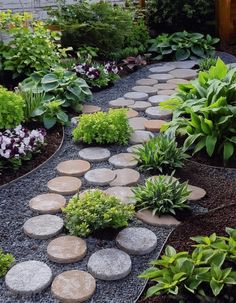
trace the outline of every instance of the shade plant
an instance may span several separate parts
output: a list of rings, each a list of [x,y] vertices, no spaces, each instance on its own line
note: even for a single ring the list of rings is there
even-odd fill
[[[1,248],[0,250],[0,278],[4,277],[9,269],[11,265],[12,265],[15,260],[12,254],[4,252]]]

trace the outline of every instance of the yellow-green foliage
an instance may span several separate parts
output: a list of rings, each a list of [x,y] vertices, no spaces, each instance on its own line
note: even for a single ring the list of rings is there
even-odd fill
[[[4,253],[0,248],[0,277],[6,276],[5,275],[7,272],[9,268],[14,261],[15,260],[12,254],[8,253]]]

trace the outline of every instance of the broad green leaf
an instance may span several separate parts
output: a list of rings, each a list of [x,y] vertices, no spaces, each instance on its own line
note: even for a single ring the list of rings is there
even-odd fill
[[[178,49],[176,52],[175,56],[177,61],[185,60],[189,58],[190,54],[190,51],[187,49]]]
[[[213,155],[217,141],[217,137],[216,137],[212,135],[208,135],[206,139],[206,150],[207,152],[210,157]]]
[[[223,154],[224,162],[227,162],[232,156],[234,152],[234,146],[231,142],[227,141],[224,144],[224,149]]]

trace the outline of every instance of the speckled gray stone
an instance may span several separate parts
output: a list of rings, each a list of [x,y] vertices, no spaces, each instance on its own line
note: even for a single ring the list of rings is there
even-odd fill
[[[146,101],[137,101],[132,105],[128,107],[132,108],[134,110],[139,111],[141,112],[146,110],[147,108],[151,106],[151,103]]]
[[[194,70],[190,69],[175,69],[176,70],[172,70],[170,73],[173,77],[178,78],[182,78],[188,80],[190,80],[196,78],[197,74],[198,73]]]
[[[99,147],[87,147],[89,148],[85,148],[79,151],[79,155],[82,159],[87,160],[93,162],[98,162],[107,160],[110,156],[110,152],[108,149]]]
[[[140,178],[140,174],[136,170],[128,168],[124,168],[122,169],[118,169],[114,171],[116,175],[116,177],[110,184],[110,186],[131,186],[137,184]]]
[[[170,64],[171,65],[164,64],[166,65],[160,66],[158,66],[150,68],[149,71],[153,73],[167,73],[172,70],[176,68],[175,66]]]
[[[136,86],[132,87],[132,90],[136,92],[140,92],[148,94],[150,96],[155,95],[157,93],[158,89],[156,87],[150,86]]]
[[[120,199],[122,203],[127,204],[135,204],[134,194],[131,187],[127,187],[118,186],[114,187],[110,187],[106,190],[105,191],[107,194],[115,196],[119,199]]]
[[[131,136],[130,141],[131,144],[138,144],[146,142],[151,139],[154,135],[150,132],[149,131],[137,130],[138,131],[134,131]]]
[[[165,73],[161,74],[152,74],[148,76],[149,78],[158,80],[158,82],[163,83],[170,79],[174,78],[174,76],[170,74],[166,74]]]
[[[162,95],[167,95],[171,96],[175,94],[177,92],[174,90],[159,90],[158,94],[159,92],[161,96]]]
[[[144,101],[148,99],[148,94],[141,92],[129,92],[125,94],[124,97],[124,98],[129,99],[136,101]]]
[[[110,158],[109,159],[109,163],[116,167],[117,168],[133,168],[137,166],[138,162],[131,153],[121,153],[119,154],[114,155]]]
[[[47,184],[47,186],[50,192],[55,193],[66,195],[74,194],[78,192],[81,186],[81,182],[79,178],[75,177],[67,176],[61,176],[51,179]]]
[[[161,83],[153,86],[158,90],[175,90],[177,86],[176,84],[170,83]]]
[[[189,69],[193,68],[196,64],[197,62],[193,60],[188,60],[184,61],[178,61],[170,62],[165,65],[169,66],[167,65],[174,66],[175,68],[184,69]]]
[[[164,110],[162,109],[158,106],[154,107],[150,107],[144,112],[146,113],[148,117],[155,119],[167,119],[171,118],[172,114],[172,111],[168,110]]]
[[[149,97],[148,101],[153,105],[159,105],[160,102],[170,99],[170,96],[168,95],[155,95],[150,97]]]
[[[205,197],[206,193],[206,191],[202,188],[196,186],[190,185],[188,185],[188,190],[191,192],[188,198],[188,200],[192,201],[196,201],[201,199]]]
[[[111,170],[106,168],[100,168],[92,170],[91,170],[85,174],[84,178],[91,184],[96,185],[101,185],[101,186],[109,184],[110,182],[114,180],[116,175],[115,175],[114,171]]]
[[[52,193],[48,193],[46,194],[42,194],[35,197],[30,200],[29,205],[29,206],[32,210],[37,212],[41,214],[54,214],[58,212],[61,212],[61,208],[65,207],[66,203],[66,199],[61,195]]]
[[[133,105],[135,101],[133,100],[122,98],[118,98],[118,99],[110,101],[109,104],[110,107],[115,108],[119,108],[128,107],[129,105]]]
[[[63,175],[73,176],[78,177],[83,176],[90,168],[90,164],[88,161],[82,160],[65,160],[67,161],[60,162],[56,167],[58,174]]]
[[[178,85],[179,84],[185,83],[183,84],[188,83],[189,83],[189,80],[177,78],[173,78],[175,79],[171,79],[167,81],[167,83],[176,84]]]
[[[143,146],[142,144],[135,144],[137,145],[133,145],[127,148],[127,152],[132,153],[136,152],[134,151]]]
[[[147,209],[136,212],[136,216],[137,218],[146,223],[155,226],[176,226],[180,224],[181,222],[176,219],[175,217],[168,215],[159,216],[155,215],[152,214],[152,210]]]
[[[147,79],[140,79],[136,81],[136,85],[147,86],[152,86],[158,83],[158,81],[154,79],[150,79],[146,78]]]
[[[144,127],[146,121],[149,121],[146,118],[142,117],[137,117],[129,119],[129,124],[133,129],[134,130],[143,130],[145,129],[145,125]]]

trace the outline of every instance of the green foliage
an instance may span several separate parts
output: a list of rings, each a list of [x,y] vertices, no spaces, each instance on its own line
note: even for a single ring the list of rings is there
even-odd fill
[[[26,121],[28,121],[32,118],[34,117],[33,112],[41,106],[44,102],[44,93],[34,93],[31,91],[27,91],[25,92],[20,92],[20,94],[24,101],[24,117]]]
[[[190,58],[203,58],[214,55],[215,51],[214,43],[215,44],[220,40],[217,38],[213,38],[209,35],[204,36],[203,34],[197,33],[191,33],[185,31],[181,32],[177,32],[173,34],[162,34],[158,36],[154,39],[149,40],[150,46],[149,51],[155,55],[154,60],[162,60],[166,58],[172,58],[175,60],[186,60]]]
[[[88,144],[95,143],[103,144],[106,143],[112,143],[127,144],[131,133],[131,129],[128,123],[128,119],[126,115],[126,110],[122,109],[111,109],[107,112],[99,112],[91,114],[84,114],[79,117],[79,122],[77,127],[73,131],[73,137],[75,142],[81,141]]]
[[[135,195],[136,205],[137,209],[149,209],[153,210],[153,214],[161,215],[168,214],[175,214],[175,210],[181,210],[189,207],[186,202],[190,193],[188,189],[188,184],[185,182],[181,183],[175,178],[171,176],[166,176],[160,175],[147,180],[145,185],[139,186],[134,188],[133,191]]]
[[[0,249],[0,278],[4,277],[12,264],[15,260],[12,254],[8,253],[4,253],[3,250]]]
[[[160,134],[160,135],[149,140],[148,142],[144,143],[142,147],[135,149],[134,153],[139,163],[141,170],[150,170],[153,172],[157,172],[157,171],[161,172],[166,171],[173,170],[177,168],[181,168],[183,165],[183,161],[187,158],[187,154],[184,153],[183,148],[179,148],[175,139]]]
[[[65,217],[66,226],[70,233],[70,234],[78,236],[85,237],[94,231],[99,229],[110,228],[118,228],[123,227],[128,225],[128,221],[133,217],[134,213],[134,206],[122,204],[121,201],[114,196],[111,196],[99,190],[89,191],[80,196],[74,195],[76,196],[72,197],[67,206],[63,210]]]
[[[208,71],[211,67],[216,65],[217,61],[217,58],[215,57],[206,57],[208,58],[201,59],[198,64],[199,66],[199,70],[202,71]]]
[[[149,297],[155,295],[164,294],[178,295],[178,297],[183,297],[186,291],[196,295],[206,296],[206,289],[211,297],[218,296],[226,285],[232,285],[236,284],[236,271],[233,271],[232,267],[228,267],[232,261],[235,262],[236,236],[235,238],[236,230],[234,229],[225,229],[229,232],[229,237],[220,237],[214,234],[208,237],[195,237],[191,239],[199,244],[193,245],[196,247],[192,253],[184,252],[177,253],[173,247],[167,246],[165,250],[165,253],[160,260],[156,260],[150,263],[154,266],[147,270],[140,275],[141,278],[150,279],[156,283],[156,284],[148,289],[147,296]],[[234,256],[232,260],[232,255]]]
[[[0,86],[0,129],[2,129],[13,128],[21,123],[24,119],[24,101],[20,95],[16,93],[9,91],[6,89]]]

